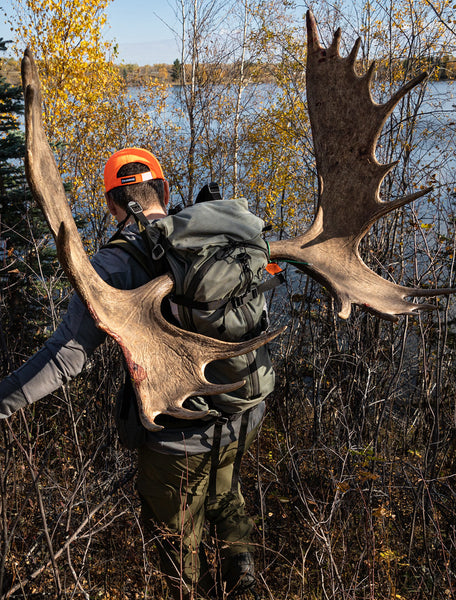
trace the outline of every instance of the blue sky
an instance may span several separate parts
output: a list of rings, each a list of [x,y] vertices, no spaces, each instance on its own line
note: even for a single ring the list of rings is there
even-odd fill
[[[171,64],[179,55],[173,32],[167,25],[172,28],[176,26],[176,20],[172,6],[165,0],[114,0],[107,9],[108,23],[104,37],[108,40],[115,40],[118,45],[120,61],[127,63],[147,64],[166,63]],[[0,37],[11,40],[11,34],[2,13],[0,11]],[[7,14],[12,12],[14,5],[14,0],[1,0],[0,6]]]

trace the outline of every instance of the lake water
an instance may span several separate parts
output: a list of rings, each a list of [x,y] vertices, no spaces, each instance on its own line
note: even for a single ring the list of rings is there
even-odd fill
[[[422,162],[435,162],[435,167],[438,171],[442,170],[447,180],[447,170],[453,170],[456,165],[454,156],[456,124],[456,82],[429,82],[422,104],[419,108],[413,152],[413,159]],[[261,112],[262,108],[266,108],[279,99],[280,91],[270,84],[248,85],[243,94],[243,101],[247,115]],[[150,115],[162,122],[168,119],[180,127],[180,132],[189,132],[188,119],[184,111],[179,114],[176,109],[180,107],[179,98],[181,91],[180,86],[173,86],[170,92],[165,110],[160,116]],[[212,124],[229,132],[231,125],[229,113],[224,123],[220,125]],[[401,109],[400,103],[394,113],[400,120],[405,118],[398,114]],[[133,98],[138,96],[139,90],[132,89]],[[226,93],[225,88],[220,87],[220,93]],[[380,147],[378,153],[379,160],[382,160]],[[211,93],[216,96],[216,90]],[[211,122],[209,117],[206,122]]]

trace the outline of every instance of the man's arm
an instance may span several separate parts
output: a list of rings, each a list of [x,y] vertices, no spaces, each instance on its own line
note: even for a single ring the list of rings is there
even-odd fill
[[[17,370],[0,382],[0,419],[8,417],[17,410],[42,398],[60,387],[81,372],[87,359],[104,340],[107,334],[97,328],[90,314],[77,295],[74,295],[60,326],[39,351]],[[100,251],[91,263],[102,278],[115,287],[125,289],[136,287],[146,282],[148,277],[125,252],[117,249],[106,249]]]
[[[87,359],[99,344],[100,345],[107,335],[96,327],[93,320],[87,310],[78,297],[74,295],[70,302],[68,310],[64,317],[62,322],[55,332],[39,351],[17,370],[0,382],[0,419],[8,417],[17,410],[42,398],[60,387],[81,372]]]

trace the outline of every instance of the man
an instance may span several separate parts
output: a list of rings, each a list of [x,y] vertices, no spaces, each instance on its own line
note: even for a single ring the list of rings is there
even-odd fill
[[[268,375],[253,408],[241,415],[218,418],[210,415],[204,420],[182,422],[168,416],[162,430],[152,432],[141,430],[134,445],[138,447],[138,468],[137,489],[141,500],[143,521],[148,531],[157,535],[162,570],[166,573],[173,598],[196,598],[196,593],[215,598],[217,592],[201,544],[204,522],[208,520],[219,543],[221,560],[220,571],[225,591],[235,594],[254,585],[254,572],[250,541],[252,522],[246,514],[238,479],[240,457],[253,441],[264,412],[264,397],[271,391],[273,384],[273,370],[265,358],[263,367]],[[81,372],[88,357],[105,338],[105,333],[98,329],[81,300],[75,294],[59,327],[43,348],[21,367],[0,383],[0,418],[6,418],[19,409],[47,395]],[[115,153],[107,162],[104,174],[107,207],[122,228],[122,235],[129,245],[145,253],[145,242],[135,221],[128,210],[128,203],[133,200],[140,205],[147,219],[151,221],[165,217],[169,198],[169,188],[157,158],[145,149],[128,148]],[[158,276],[167,270],[165,261],[152,261],[147,271],[132,253],[119,246],[109,245],[97,253],[92,262],[97,271],[110,285],[122,289],[133,289],[149,281],[152,273]],[[120,405],[120,413],[135,401],[127,383]],[[189,407],[198,402],[198,398],[189,400]]]

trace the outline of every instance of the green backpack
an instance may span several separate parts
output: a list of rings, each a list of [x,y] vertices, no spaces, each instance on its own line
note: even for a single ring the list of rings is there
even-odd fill
[[[118,233],[107,245],[122,248],[135,258],[152,277],[156,270],[151,263],[165,260],[165,270],[171,271],[175,281],[175,289],[169,299],[170,309],[180,326],[207,336],[229,341],[245,340],[258,335],[268,327],[264,292],[281,282],[276,278],[262,282],[269,255],[267,243],[262,237],[264,222],[248,210],[247,201],[243,198],[198,203],[154,222],[148,222],[137,203],[130,203],[129,209],[135,217],[148,250],[147,255]],[[246,384],[232,393],[186,399],[185,407],[201,410],[210,407],[212,416],[232,414],[242,412],[258,404],[274,389],[274,375],[267,347],[263,346],[256,351],[236,357],[212,362],[206,368],[207,379],[215,383],[226,383],[244,379]],[[167,427],[177,420],[165,420]],[[185,425],[190,426],[192,422],[188,420]]]

